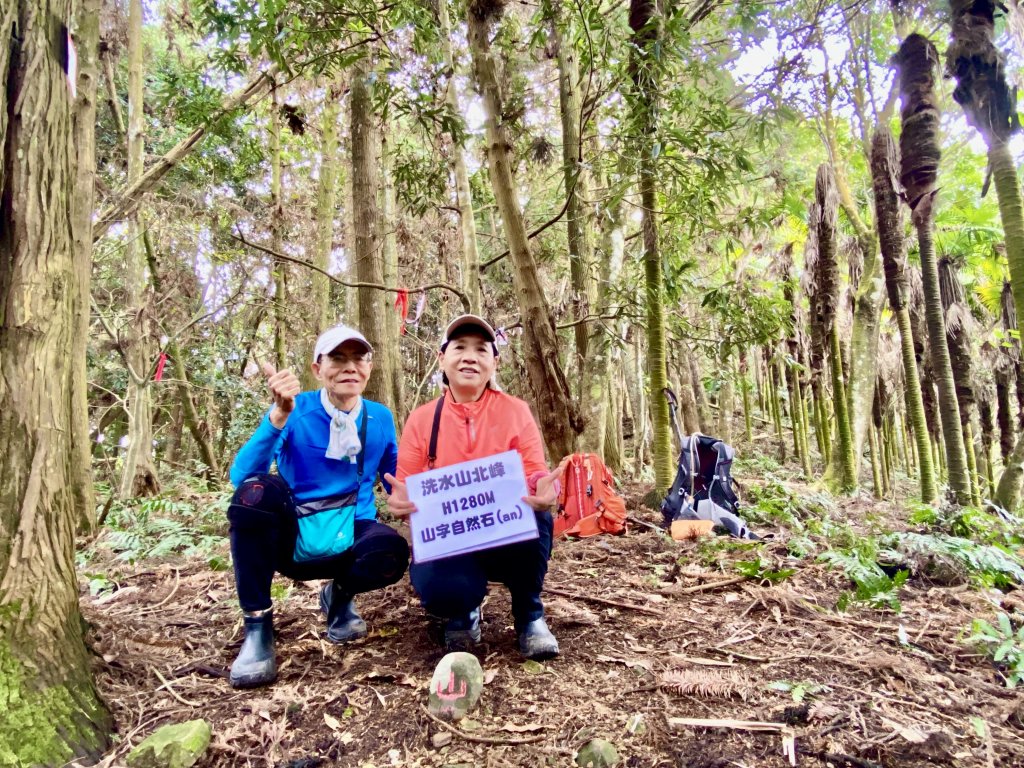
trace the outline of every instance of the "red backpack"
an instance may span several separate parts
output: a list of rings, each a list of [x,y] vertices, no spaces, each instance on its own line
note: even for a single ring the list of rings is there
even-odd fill
[[[586,537],[603,533],[620,534],[625,532],[626,511],[624,499],[614,491],[614,476],[596,453],[572,454],[563,476],[557,511],[554,521],[554,536],[573,536]]]

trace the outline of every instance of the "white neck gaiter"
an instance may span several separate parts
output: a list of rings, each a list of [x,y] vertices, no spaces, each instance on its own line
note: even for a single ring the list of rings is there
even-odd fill
[[[331,402],[326,388],[322,388],[320,392],[321,404],[331,419],[329,444],[325,456],[332,459],[341,460],[347,458],[351,463],[355,463],[362,448],[357,427],[357,423],[362,407],[361,396],[351,411],[347,413],[335,407]]]

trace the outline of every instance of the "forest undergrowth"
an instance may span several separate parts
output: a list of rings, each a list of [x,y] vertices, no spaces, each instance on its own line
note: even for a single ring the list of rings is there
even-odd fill
[[[562,657],[544,664],[523,662],[516,651],[507,595],[499,589],[485,601],[481,654],[486,683],[479,710],[453,728],[433,721],[424,709],[430,675],[442,654],[408,581],[358,599],[371,635],[342,648],[325,642],[315,584],[276,579],[274,589],[280,675],[275,686],[255,691],[232,691],[226,672],[241,642],[241,622],[234,592],[223,513],[228,496],[183,477],[162,497],[108,506],[103,532],[79,551],[80,586],[99,687],[116,716],[116,744],[102,764],[120,765],[130,748],[159,725],[203,717],[213,724],[213,743],[202,765],[311,766],[570,765],[578,749],[594,737],[612,741],[627,766],[785,766],[785,739],[795,739],[795,764],[845,766],[1018,766],[1024,758],[1024,601],[1013,587],[1024,581],[1020,523],[971,508],[945,508],[859,496],[837,499],[768,458],[736,462],[746,520],[763,539],[752,543],[717,537],[677,543],[655,529],[659,514],[641,505],[644,487],[625,488],[632,525],[625,536],[556,542],[546,587],[549,620],[562,645]],[[780,723],[771,731],[742,731],[733,720]],[[728,721],[715,728],[682,723],[685,717]]]

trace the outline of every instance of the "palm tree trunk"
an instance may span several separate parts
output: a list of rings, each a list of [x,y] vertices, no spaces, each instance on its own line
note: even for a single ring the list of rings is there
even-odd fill
[[[914,212],[914,221],[918,236],[931,360],[939,392],[938,397],[939,414],[945,445],[945,452],[949,486],[959,504],[969,504],[971,500],[971,485],[967,465],[966,452],[948,347],[940,293],[930,213],[931,201],[925,197]]]

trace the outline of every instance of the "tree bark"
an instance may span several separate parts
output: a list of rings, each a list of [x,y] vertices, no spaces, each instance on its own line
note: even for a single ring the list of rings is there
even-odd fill
[[[648,356],[647,360],[653,439],[653,458],[656,493],[664,493],[674,480],[674,463],[672,453],[668,403],[661,393],[667,385],[664,279],[662,259],[659,248],[657,222],[657,161],[659,146],[657,139],[657,120],[659,76],[657,71],[662,67],[661,56],[662,18],[656,0],[631,0],[629,14],[633,48],[629,68],[633,86],[631,97],[635,136],[635,154],[639,160],[638,180],[642,211],[643,260],[645,281],[644,298],[647,327]]]
[[[593,249],[590,234],[591,222],[586,210],[586,203],[589,197],[589,186],[583,163],[581,133],[583,126],[579,68],[571,18],[564,10],[561,0],[552,3],[551,27],[553,40],[556,47],[559,78],[559,96],[562,144],[563,180],[566,199],[566,218],[568,237],[572,314],[577,323],[574,328],[578,368],[582,372],[588,355],[589,325],[585,320],[596,303],[595,282],[592,275]],[[586,379],[583,375],[580,390],[580,407],[585,414],[588,410],[587,399],[589,393]]]
[[[271,115],[269,132],[271,161],[271,178],[269,207],[272,249],[280,254],[283,250],[284,230],[284,209],[282,195],[282,173],[281,118],[279,96],[279,90],[276,86],[272,91]],[[288,304],[288,265],[278,258],[273,265],[275,291],[274,296],[274,349],[276,370],[281,370],[288,367],[286,329],[289,323],[290,308]]]
[[[396,192],[392,173],[393,159],[388,147],[389,133],[386,125],[381,132],[382,140],[381,152],[383,181],[382,198],[383,235],[382,242],[383,282],[387,285],[400,285],[397,240],[398,218]],[[384,384],[390,384],[389,399],[397,423],[404,423],[406,413],[404,389],[404,373],[402,363],[400,341],[400,328],[404,323],[404,318],[398,318],[385,299],[383,310],[382,339],[382,350],[378,353],[386,357],[385,368],[391,372],[390,380]]]
[[[583,431],[583,421],[573,401],[559,358],[559,345],[554,323],[534,258],[530,250],[524,218],[518,199],[513,172],[512,140],[502,119],[503,101],[489,35],[493,14],[501,14],[501,7],[486,0],[472,0],[467,7],[468,34],[475,81],[484,103],[488,164],[491,182],[512,258],[514,287],[521,307],[521,320],[524,330],[523,354],[529,374],[528,378],[541,428],[551,459],[557,460],[573,451],[576,435]]]
[[[589,353],[584,361],[581,387],[586,386],[586,396],[581,398],[581,405],[585,418],[585,427],[577,446],[584,451],[596,452],[606,460],[606,423],[611,412],[606,403],[612,384],[611,371],[613,367],[613,335],[605,330],[605,320],[596,320],[591,325],[591,337],[588,343]],[[602,236],[601,240],[598,294],[595,314],[602,318],[609,310],[612,294],[612,287],[617,280],[623,264],[625,247],[622,198],[617,197],[602,209]]]
[[[359,282],[383,284],[384,276],[379,200],[380,190],[378,155],[381,140],[379,128],[373,108],[370,89],[374,70],[371,59],[363,58],[353,68],[350,96],[351,163],[355,274]],[[358,289],[359,327],[375,350],[374,369],[365,391],[366,397],[392,407],[393,374],[389,366],[391,359],[384,351],[385,337],[382,333],[388,293],[364,287]]]
[[[462,290],[469,299],[471,313],[478,314],[482,313],[479,261],[475,216],[462,136],[452,131],[451,163],[455,182],[456,203],[459,213],[462,250],[460,265]],[[439,27],[439,38],[442,49],[442,58],[449,70],[449,78],[446,89],[445,99],[450,111],[458,116],[462,114],[455,83],[456,68],[452,49],[450,17],[447,0],[435,0]]]
[[[132,319],[125,323],[125,355],[128,365],[127,405],[128,417],[127,445],[124,452],[119,494],[122,499],[154,494],[159,491],[159,483],[153,458],[152,407],[152,391],[148,374],[154,349],[150,329],[145,257],[142,240],[144,224],[136,214],[129,223],[125,258],[124,281],[125,304]],[[127,135],[128,143],[128,185],[135,183],[143,175],[144,127],[143,83],[144,77],[144,44],[142,38],[142,0],[129,0],[128,35],[129,78]]]
[[[100,75],[98,48],[101,0],[83,0],[79,3],[74,38],[78,54],[79,70],[73,118],[74,124],[74,146],[77,150],[72,230],[76,276],[75,284],[76,293],[72,313],[76,323],[72,338],[73,349],[71,359],[75,369],[72,375],[72,406],[74,410],[72,425],[72,444],[79,454],[71,469],[78,472],[71,481],[83,533],[90,531],[95,523],[95,500],[91,466],[91,442],[89,436],[88,405],[87,348],[89,337],[90,289],[92,258],[92,225],[95,179],[95,128]]]
[[[316,236],[312,264],[324,273],[328,270],[334,239],[334,224],[337,211],[338,161],[338,122],[342,89],[338,80],[328,85],[322,112],[320,165],[317,183],[316,212]],[[330,309],[330,281],[325,275],[314,273],[311,278],[312,282],[311,308],[313,324],[311,339],[302,356],[304,389],[309,390],[317,388],[318,384],[309,365],[316,337],[331,325],[333,318]]]
[[[77,757],[96,758],[105,746],[110,721],[91,679],[80,614],[74,560],[75,533],[83,516],[79,484],[88,471],[78,445],[80,412],[74,401],[84,390],[82,361],[73,359],[83,351],[75,337],[86,322],[81,278],[80,211],[76,199],[77,163],[89,163],[88,150],[77,156],[73,144],[73,107],[65,74],[60,64],[67,34],[54,21],[73,19],[70,0],[17,0],[0,5],[0,108],[0,436],[0,612],[0,761],[17,765],[61,765]],[[80,42],[92,47],[91,31]]]
[[[922,457],[919,474],[921,498],[927,504],[935,500],[937,493],[934,468],[931,461],[928,432],[923,405],[920,379],[917,368],[909,313],[906,303],[905,257],[903,228],[900,218],[901,209],[897,192],[899,188],[899,166],[898,149],[888,129],[880,127],[873,140],[871,163],[877,223],[889,304],[898,322],[905,382],[905,397],[914,433],[918,455]]]

